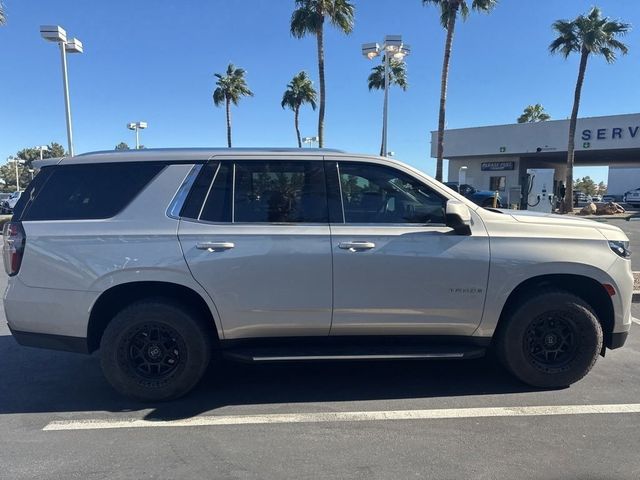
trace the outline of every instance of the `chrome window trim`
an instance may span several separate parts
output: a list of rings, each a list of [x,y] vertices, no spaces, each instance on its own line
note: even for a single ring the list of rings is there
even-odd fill
[[[180,219],[180,211],[182,208],[188,194],[203,166],[203,164],[195,164],[186,175],[181,185],[178,189],[170,203],[166,211],[166,216],[173,219]]]

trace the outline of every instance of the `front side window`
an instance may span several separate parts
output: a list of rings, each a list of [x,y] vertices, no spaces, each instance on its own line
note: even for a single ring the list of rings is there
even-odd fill
[[[235,163],[234,208],[234,222],[281,223],[328,223],[328,213],[323,163],[318,161],[244,161]]]
[[[431,224],[444,224],[446,199],[412,177],[402,172],[386,166],[354,162],[352,163],[339,163],[339,172],[345,223]]]

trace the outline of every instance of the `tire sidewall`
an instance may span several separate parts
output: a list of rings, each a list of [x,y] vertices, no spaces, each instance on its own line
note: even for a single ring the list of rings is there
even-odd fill
[[[209,337],[196,315],[180,305],[162,301],[146,301],[133,304],[120,311],[107,326],[101,341],[101,365],[106,378],[115,389],[124,395],[145,401],[158,401],[174,399],[184,395],[196,385],[204,373],[210,360],[211,348]],[[168,326],[181,337],[176,339],[180,348],[179,363],[167,378],[160,381],[142,378],[127,361],[128,343],[136,329],[148,321]]]
[[[591,370],[602,348],[603,336],[601,326],[592,309],[581,299],[571,294],[559,292],[541,294],[524,301],[512,312],[499,336],[499,356],[509,370],[524,382],[537,387],[564,387],[576,382],[582,378]],[[544,368],[536,364],[525,351],[524,342],[526,333],[531,323],[540,316],[555,311],[567,311],[571,316],[575,331],[577,346],[573,357],[568,364],[559,368]]]

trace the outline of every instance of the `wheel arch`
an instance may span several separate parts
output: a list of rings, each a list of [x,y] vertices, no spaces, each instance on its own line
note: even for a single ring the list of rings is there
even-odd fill
[[[108,324],[117,313],[132,303],[146,298],[159,297],[170,299],[185,305],[199,314],[209,329],[213,340],[218,341],[220,337],[219,327],[209,306],[201,294],[186,286],[170,282],[154,281],[136,281],[116,285],[103,292],[94,303],[91,309],[87,330],[87,347],[90,354],[99,348],[102,336]]]
[[[503,307],[496,328],[496,332],[504,324],[511,311],[527,297],[533,295],[542,288],[555,288],[575,295],[583,300],[592,307],[601,325],[604,337],[603,345],[608,347],[611,343],[612,335],[615,322],[615,314],[612,299],[603,285],[596,280],[587,276],[576,274],[547,274],[529,278],[520,283],[509,295]]]

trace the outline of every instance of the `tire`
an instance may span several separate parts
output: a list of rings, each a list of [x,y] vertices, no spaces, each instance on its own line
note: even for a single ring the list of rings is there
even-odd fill
[[[189,392],[201,379],[210,362],[212,349],[212,340],[202,320],[197,315],[181,304],[161,299],[149,299],[131,304],[116,314],[107,327],[101,339],[101,365],[105,376],[114,389],[126,396],[145,401],[164,401],[178,398]]]
[[[522,381],[532,386],[546,388],[566,387],[578,381],[588,373],[595,363],[603,345],[603,334],[601,326],[591,307],[579,297],[563,291],[550,290],[526,298],[512,310],[499,329],[496,346],[499,359],[510,372]]]

